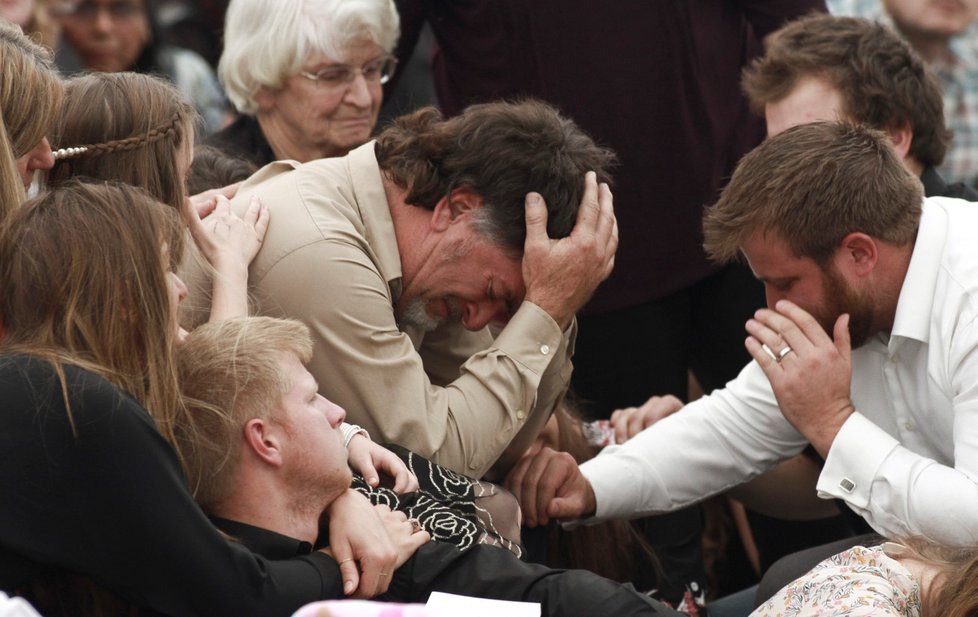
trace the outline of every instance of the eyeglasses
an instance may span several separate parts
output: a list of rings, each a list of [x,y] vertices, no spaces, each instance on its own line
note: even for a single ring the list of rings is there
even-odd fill
[[[354,81],[357,75],[362,75],[367,82],[383,84],[387,83],[393,75],[397,65],[397,59],[388,55],[373,60],[358,68],[344,65],[326,67],[314,73],[304,71],[297,74],[331,90],[339,90],[345,88]]]

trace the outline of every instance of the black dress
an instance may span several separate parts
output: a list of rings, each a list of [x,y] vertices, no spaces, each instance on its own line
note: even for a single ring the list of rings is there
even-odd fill
[[[50,363],[23,355],[0,355],[0,496],[0,589],[12,594],[70,574],[82,574],[136,606],[167,615],[288,615],[312,600],[342,597],[342,582],[335,561],[319,552],[283,561],[270,561],[223,537],[194,502],[175,452],[158,432],[150,415],[131,397],[92,372],[65,365],[64,370],[72,422],[66,412],[62,387]]]

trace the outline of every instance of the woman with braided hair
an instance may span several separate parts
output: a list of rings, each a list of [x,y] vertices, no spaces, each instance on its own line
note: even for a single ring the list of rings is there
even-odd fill
[[[213,294],[215,319],[247,313],[247,266],[260,247],[267,225],[268,213],[256,199],[242,220],[232,213],[226,197],[219,191],[187,198],[185,185],[192,154],[197,113],[172,85],[157,77],[136,73],[87,73],[66,81],[64,101],[51,133],[57,149],[53,154],[56,160],[47,177],[48,188],[55,188],[76,177],[120,181],[144,189],[152,196],[183,214],[200,253],[215,270]]]
[[[180,616],[265,615],[286,617],[307,601],[343,595],[337,563],[321,552],[282,561],[266,560],[220,535],[194,502],[176,454],[163,437],[173,435],[174,427],[159,420],[159,411],[181,405],[172,347],[176,338],[175,315],[181,285],[171,268],[180,261],[185,235],[177,213],[139,190],[119,183],[69,181],[16,209],[0,227],[0,308],[6,334],[0,343],[0,449],[4,462],[0,475],[0,591],[28,596],[45,615],[125,615],[130,604],[146,610],[142,614]]]
[[[219,192],[187,198],[185,188],[188,170],[192,159],[196,113],[173,86],[158,78],[138,73],[92,73],[69,79],[65,84],[65,100],[52,132],[56,161],[48,176],[48,188],[56,189],[79,177],[109,181],[121,181],[146,190],[152,197],[182,213],[197,249],[210,266],[211,321],[248,315],[247,268],[261,246],[269,219],[268,212],[255,197],[242,219],[232,212],[227,197]],[[350,461],[352,467],[366,477],[374,478],[373,486],[379,483],[379,471],[391,477],[398,492],[411,492],[417,489],[417,480],[397,456],[368,439],[354,439],[351,434]],[[208,289],[197,281],[190,286],[194,294],[207,293]],[[154,410],[164,422],[171,410]],[[189,293],[181,281],[181,299]],[[354,531],[334,530],[336,534],[351,535]]]
[[[66,80],[63,105],[51,131],[52,142],[57,149],[55,163],[48,175],[48,185],[54,187],[71,177],[84,176],[93,178],[118,180],[144,189],[160,201],[180,211],[185,199],[184,180],[190,163],[197,113],[173,86],[156,77],[135,73],[91,73]]]
[[[249,228],[231,212],[226,198],[218,197],[216,212],[200,221],[195,208],[185,206],[184,184],[192,154],[194,111],[169,84],[150,76],[126,72],[91,74],[67,80],[65,87],[65,103],[53,133],[57,160],[49,175],[52,188],[75,176],[122,181],[146,189],[153,197],[183,211],[199,249],[216,270],[211,281],[187,278],[192,297],[212,289],[210,321],[247,314],[247,267],[261,242],[242,243],[222,260],[218,232],[232,226],[244,232]],[[478,542],[503,545],[520,555],[516,501],[487,484],[462,478],[423,459],[397,448],[398,456],[374,443],[358,426],[347,425],[350,464],[359,474],[355,487],[373,501],[406,511],[432,527],[436,537],[463,546]],[[395,480],[392,487],[380,486],[381,472]],[[424,492],[419,495],[417,475],[427,479]],[[256,221],[254,209],[245,215],[245,222]]]

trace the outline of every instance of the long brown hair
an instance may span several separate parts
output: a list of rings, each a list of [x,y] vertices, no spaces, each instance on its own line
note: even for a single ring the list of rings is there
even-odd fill
[[[938,568],[939,573],[932,579],[930,587],[925,587],[921,581],[922,617],[978,617],[978,546],[962,547],[942,546],[918,537],[898,540],[900,543],[916,552],[923,560]]]
[[[58,153],[58,159],[48,176],[49,186],[56,186],[72,177],[83,176],[108,180],[118,180],[144,189],[157,199],[179,210],[186,193],[178,166],[178,155],[192,137],[197,115],[194,109],[172,85],[154,76],[128,72],[118,73],[90,73],[65,81],[65,101],[51,134],[53,146],[59,150],[74,149]]]
[[[135,397],[157,419],[160,432],[169,439],[174,431],[163,419],[171,415],[164,412],[181,404],[172,349],[176,331],[169,300],[165,273],[182,258],[184,232],[178,212],[159,203],[140,190],[120,183],[89,183],[73,181],[23,204],[0,228],[0,310],[5,333],[0,345],[3,351],[29,354],[49,360],[63,377],[62,364],[73,364],[92,370]],[[168,244],[170,263],[163,263],[162,244]]]
[[[18,27],[0,20],[0,220],[25,199],[25,195],[22,181],[16,169],[16,159],[28,153],[46,136],[59,107],[62,93],[60,80],[48,50],[31,41]]]

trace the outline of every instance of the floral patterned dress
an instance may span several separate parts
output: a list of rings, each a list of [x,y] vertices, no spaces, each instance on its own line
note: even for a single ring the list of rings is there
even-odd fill
[[[920,617],[919,583],[905,566],[894,557],[903,553],[904,547],[889,542],[881,546],[867,547],[858,546],[833,556],[821,562],[806,574],[788,585],[752,613],[750,617],[860,617],[865,616]]]
[[[521,516],[518,504],[512,494],[491,483],[475,480],[445,468],[399,446],[385,445],[393,452],[398,455],[417,478],[420,486],[419,492],[399,495],[384,487],[371,487],[358,475],[354,475],[352,488],[363,494],[375,505],[382,504],[418,520],[422,528],[430,533],[433,540],[451,543],[461,548],[467,548],[477,543],[496,545],[511,551],[518,557],[523,557],[520,542],[520,531]]]

